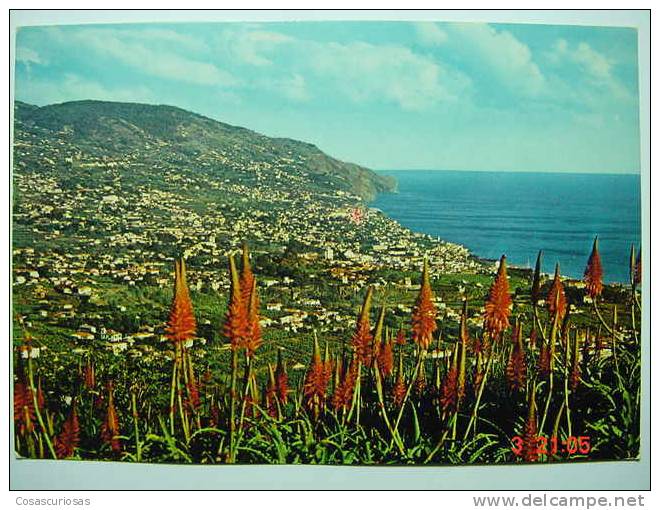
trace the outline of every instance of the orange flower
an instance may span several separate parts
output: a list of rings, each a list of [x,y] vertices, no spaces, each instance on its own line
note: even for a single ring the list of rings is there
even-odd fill
[[[527,369],[525,353],[522,340],[522,326],[517,322],[515,329],[514,345],[506,368],[506,375],[510,388],[515,391],[518,391],[524,388],[527,374]]]
[[[389,377],[393,372],[394,365],[393,351],[391,339],[389,339],[384,341],[379,350],[378,357],[378,366],[383,377]]]
[[[277,365],[275,373],[276,385],[276,389],[278,398],[281,404],[286,404],[288,399],[288,377],[286,369],[286,364],[283,360],[281,350],[278,350],[278,356]]]
[[[473,341],[471,343],[471,350],[475,356],[479,355],[483,353],[487,352],[490,346],[490,343],[485,332],[480,336],[475,336]]]
[[[326,395],[328,384],[332,374],[331,365],[330,360],[322,361],[318,342],[315,338],[314,345],[314,351],[312,359],[312,363],[305,378],[303,390],[305,395],[308,408],[313,410],[315,418],[318,417],[319,411],[323,409],[325,405]]]
[[[371,365],[373,350],[373,337],[371,333],[369,315],[373,292],[373,288],[369,287],[365,296],[361,311],[357,321],[356,328],[351,340],[351,344],[358,359],[363,365],[367,366]]]
[[[396,340],[396,344],[399,345],[405,345],[406,343],[406,337],[402,329],[399,329],[397,333]]]
[[[593,247],[584,272],[584,279],[589,296],[594,299],[602,293],[603,285],[603,272],[600,255],[598,249],[598,239],[597,236],[594,240]]]
[[[80,430],[76,403],[74,402],[72,406],[71,411],[68,417],[64,422],[61,433],[55,438],[54,447],[58,458],[62,459],[72,457],[79,444],[80,434]]]
[[[179,342],[183,342],[195,336],[196,332],[196,323],[190,298],[186,278],[185,260],[181,259],[175,262],[175,278],[174,295],[171,307],[168,324],[166,330],[166,336],[175,343]]]
[[[506,266],[506,256],[502,255],[496,277],[490,289],[489,295],[485,305],[484,328],[493,338],[497,336],[509,326],[509,317],[511,313],[512,300],[510,296]]]
[[[34,425],[36,417],[34,404],[33,393],[30,387],[26,382],[19,380],[14,385],[14,421],[21,435],[31,434],[34,429]]]
[[[536,344],[538,339],[538,334],[536,329],[536,325],[534,324],[532,331],[530,332],[529,341],[529,349],[533,350],[534,349],[536,348]]]
[[[436,307],[433,301],[434,298],[430,283],[429,275],[428,262],[426,258],[424,260],[420,289],[412,316],[412,329],[413,339],[422,350],[427,350],[432,342],[433,334],[437,329],[436,318],[437,312]]]
[[[118,416],[114,404],[113,386],[111,382],[108,385],[108,401],[106,417],[101,427],[101,437],[104,442],[110,446],[113,452],[117,453],[121,451],[121,443]]]
[[[238,274],[233,255],[229,255],[229,262],[230,276],[231,282],[230,297],[223,330],[225,335],[230,342],[232,350],[236,350],[247,347],[246,346],[249,333],[248,312],[242,297]]]
[[[545,342],[542,342],[540,349],[538,358],[537,363],[537,370],[539,377],[544,378],[548,376],[550,372],[551,368],[551,353],[549,345]]]
[[[199,409],[201,405],[201,401],[199,391],[199,387],[197,381],[193,376],[186,385],[187,394],[185,404],[188,410],[194,413]]]
[[[351,361],[349,366],[344,376],[335,390],[332,399],[332,404],[335,411],[348,410],[351,405],[358,375],[358,363],[354,357]]]
[[[547,305],[550,312],[553,316],[556,312],[559,316],[559,320],[562,320],[566,312],[566,298],[563,285],[560,278],[560,267],[558,262],[556,265],[554,279],[547,298]]]
[[[523,435],[523,446],[522,457],[527,462],[536,462],[538,459],[538,430],[536,414],[535,391],[535,386],[530,393],[530,399],[528,415],[525,425]]]
[[[392,389],[392,394],[393,402],[395,407],[401,407],[406,394],[407,389],[404,378],[402,356],[399,352],[399,359],[397,375],[396,381]]]
[[[427,387],[426,373],[425,368],[425,364],[422,362],[419,367],[416,378],[413,385],[414,390],[417,396],[421,396],[424,394]]]
[[[85,366],[84,373],[84,386],[91,390],[95,389],[96,384],[94,364],[90,356]]]
[[[445,416],[452,413],[456,410],[458,401],[458,371],[454,363],[448,371],[443,381],[440,399],[440,403],[444,417]]]

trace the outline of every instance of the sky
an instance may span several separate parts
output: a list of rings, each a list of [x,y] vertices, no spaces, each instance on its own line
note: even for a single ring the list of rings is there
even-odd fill
[[[311,142],[334,157],[376,169],[426,169],[554,172],[640,173],[637,32],[628,28],[476,23],[341,22],[133,24],[27,27],[17,31],[14,98],[40,106],[74,100],[93,99],[173,105],[272,136],[282,136]]]

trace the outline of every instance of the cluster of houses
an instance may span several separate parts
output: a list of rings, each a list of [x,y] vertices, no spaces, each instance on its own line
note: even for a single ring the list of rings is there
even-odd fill
[[[300,169],[306,164],[302,156],[284,155],[272,162],[237,158],[228,150],[210,151],[196,158],[194,169],[178,166],[172,161],[157,161],[157,143],[143,148],[152,158],[137,151],[117,157],[88,155],[66,143],[66,136],[52,140],[37,139],[24,132],[15,145],[14,183],[15,187],[13,271],[14,291],[34,301],[36,313],[32,319],[63,325],[74,319],[82,325],[71,332],[70,338],[80,347],[98,341],[117,354],[160,340],[162,334],[157,326],[143,325],[139,331],[116,331],[103,327],[97,318],[111,312],[103,291],[113,285],[139,288],[172,286],[172,265],[176,253],[189,259],[189,284],[193,290],[223,293],[230,287],[226,271],[226,256],[237,249],[246,237],[264,253],[272,249],[281,251],[291,244],[305,247],[299,255],[299,262],[321,268],[314,277],[327,279],[337,290],[346,285],[355,293],[368,284],[414,286],[409,282],[368,281],[368,271],[380,268],[419,271],[424,255],[428,257],[433,271],[456,273],[482,270],[464,247],[410,231],[377,210],[367,208],[360,222],[352,221],[351,212],[361,202],[358,196],[344,190],[316,190],[308,185],[310,176]],[[263,290],[263,325],[295,333],[315,328],[334,330],[349,329],[354,322],[354,311],[334,309],[310,292],[300,292],[300,283],[291,278],[262,274],[259,280]],[[232,179],[210,171],[221,166],[246,175],[244,179]],[[92,172],[89,180],[70,182],[66,170]],[[196,202],[200,194],[217,197],[209,203]],[[152,177],[137,180],[136,175]]]

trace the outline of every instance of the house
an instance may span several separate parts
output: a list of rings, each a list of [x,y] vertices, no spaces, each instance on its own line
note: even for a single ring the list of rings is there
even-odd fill
[[[116,331],[111,329],[101,328],[100,336],[101,340],[112,342],[121,342],[123,338],[122,333]]]
[[[94,340],[94,334],[84,331],[79,331],[77,332],[72,334],[71,336],[76,339],[81,340],[85,340],[89,341]]]
[[[84,287],[79,287],[77,291],[79,296],[91,296],[92,294],[92,288],[88,286],[82,286]]]

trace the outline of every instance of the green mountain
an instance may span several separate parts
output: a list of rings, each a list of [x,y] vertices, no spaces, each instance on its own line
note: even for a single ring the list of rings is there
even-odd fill
[[[304,185],[311,191],[343,191],[357,195],[366,200],[372,200],[377,192],[392,191],[396,184],[392,178],[379,175],[366,168],[332,158],[311,144],[290,139],[268,137],[247,129],[230,125],[178,108],[169,106],[84,100],[39,107],[16,101],[14,118],[23,131],[39,137],[62,140],[66,145],[82,154],[108,158],[138,154],[142,161],[169,162],[191,167],[204,166],[217,177],[224,173],[231,179],[237,176],[243,184],[250,184],[242,169],[249,173],[250,168],[260,167],[263,182],[267,182],[269,172],[284,171],[296,177],[296,186]],[[221,164],[226,158],[228,165]]]

